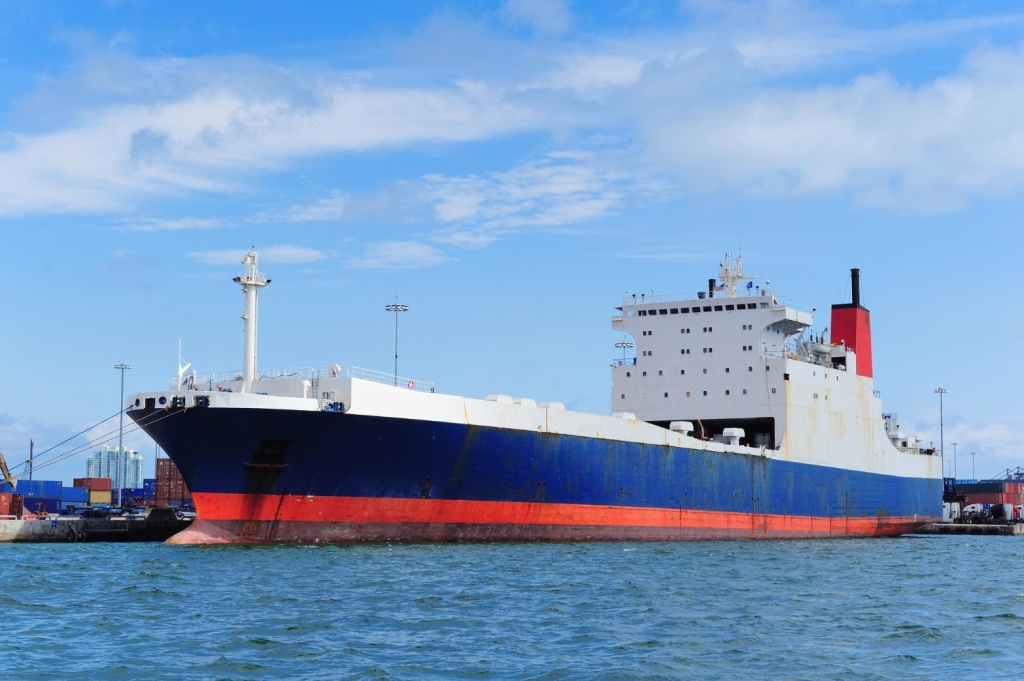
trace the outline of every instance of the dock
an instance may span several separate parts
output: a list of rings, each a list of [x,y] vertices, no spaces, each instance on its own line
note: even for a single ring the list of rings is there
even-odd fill
[[[1017,536],[1024,535],[1024,524],[1019,523],[1011,524],[965,523],[934,523],[923,526],[912,534],[951,535],[998,536]]]
[[[192,520],[179,520],[172,513],[152,518],[135,518],[115,517],[104,519],[69,516],[52,516],[33,520],[13,519],[0,519],[0,543],[95,542],[163,542],[190,525]]]

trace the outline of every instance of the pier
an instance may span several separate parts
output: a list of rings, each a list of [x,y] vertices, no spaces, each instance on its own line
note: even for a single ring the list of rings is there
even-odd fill
[[[1024,535],[1024,524],[1019,523],[1011,524],[961,523],[931,523],[917,530],[913,534],[994,536],[1017,536]]]

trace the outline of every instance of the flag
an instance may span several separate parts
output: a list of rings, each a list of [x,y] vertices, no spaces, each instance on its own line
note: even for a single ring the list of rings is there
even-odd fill
[[[725,290],[725,286],[724,284],[720,284],[716,286],[715,290],[718,291],[723,291]]]
[[[753,281],[748,281],[746,288],[748,289],[752,289],[753,287]]]

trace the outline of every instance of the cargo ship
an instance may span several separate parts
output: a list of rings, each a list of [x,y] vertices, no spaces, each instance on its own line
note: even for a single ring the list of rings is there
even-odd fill
[[[832,305],[829,333],[812,333],[813,314],[783,305],[769,283],[743,274],[742,256],[719,263],[718,276],[691,294],[626,296],[613,313],[611,327],[623,333],[622,356],[611,361],[611,415],[567,411],[562,404],[494,394],[482,399],[440,393],[431,383],[354,367],[256,370],[258,293],[269,284],[252,249],[243,259],[243,273],[234,279],[244,293],[242,371],[196,375],[180,362],[169,389],[129,396],[125,411],[173,459],[192,495],[198,519],[172,543],[552,541],[730,539],[896,536],[941,518],[943,481],[939,454],[902,431],[894,414],[884,414],[873,384],[870,313],[860,302],[859,269],[851,270],[852,302]]]

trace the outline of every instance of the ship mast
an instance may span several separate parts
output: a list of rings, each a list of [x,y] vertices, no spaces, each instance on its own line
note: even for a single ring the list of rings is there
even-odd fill
[[[742,256],[737,256],[734,267],[732,264],[731,254],[727,252],[725,255],[724,262],[720,262],[719,280],[723,283],[728,297],[735,297],[737,284],[746,281],[753,281],[757,279],[756,275],[752,277],[743,275]]]
[[[236,277],[232,280],[241,285],[245,299],[245,306],[243,315],[244,327],[243,379],[241,392],[246,393],[250,392],[252,384],[255,378],[256,368],[257,340],[258,294],[260,288],[270,284],[270,280],[263,276],[258,270],[257,254],[254,247],[245,255],[241,263],[247,268],[242,276]]]

